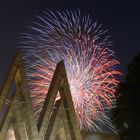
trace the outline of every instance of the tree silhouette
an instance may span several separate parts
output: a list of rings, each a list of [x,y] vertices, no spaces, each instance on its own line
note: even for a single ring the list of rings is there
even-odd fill
[[[118,88],[116,92],[116,106],[113,110],[112,108],[112,119],[119,133],[121,140],[140,140],[140,54],[134,57],[134,58],[129,64],[127,67],[128,69],[128,73],[126,76],[125,81],[124,83],[120,83]]]

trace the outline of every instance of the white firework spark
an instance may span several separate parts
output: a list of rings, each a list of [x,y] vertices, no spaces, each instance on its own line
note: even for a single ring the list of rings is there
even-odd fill
[[[115,69],[115,65],[120,63],[115,59],[113,50],[112,52],[108,47],[112,44],[108,40],[108,36],[105,36],[106,32],[105,30],[102,30],[101,25],[97,26],[97,23],[91,20],[90,16],[81,16],[80,12],[55,12],[47,11],[43,17],[38,17],[39,22],[35,23],[35,27],[30,27],[32,31],[23,35],[25,41],[22,44],[26,66],[28,80],[29,82],[31,95],[33,103],[33,107],[38,118],[45,98],[47,94],[48,90],[56,65],[59,61],[64,60],[65,65],[69,83],[72,96],[72,98],[77,116],[81,129],[91,130],[98,131],[103,131],[101,124],[108,125],[111,129],[115,130],[106,114],[111,108],[115,100],[114,92],[116,88],[119,81],[115,77],[115,75],[120,75],[120,72]]]

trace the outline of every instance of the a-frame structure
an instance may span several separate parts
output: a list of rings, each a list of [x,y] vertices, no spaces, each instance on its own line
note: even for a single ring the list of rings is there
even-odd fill
[[[31,101],[24,69],[21,55],[18,53],[10,70],[7,78],[0,94],[0,140],[5,140],[8,129],[12,126],[14,131],[15,137],[16,140],[83,140],[80,130],[76,116],[73,104],[69,86],[66,73],[65,68],[63,61],[58,63],[52,79],[50,87],[43,106],[38,122],[36,120],[33,114],[34,114]],[[57,93],[60,95],[60,99],[56,100]]]

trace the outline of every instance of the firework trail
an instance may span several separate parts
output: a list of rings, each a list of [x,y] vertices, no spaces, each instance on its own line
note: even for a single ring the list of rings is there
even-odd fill
[[[106,114],[110,110],[114,104],[115,98],[114,93],[116,88],[119,81],[115,77],[115,75],[120,75],[120,72],[115,69],[115,65],[120,63],[115,59],[113,51],[108,48],[111,44],[106,35],[106,31],[102,29],[101,25],[98,26],[96,22],[93,22],[89,16],[82,16],[79,11],[73,13],[68,11],[60,12],[55,12],[47,11],[43,17],[36,17],[39,21],[34,23],[35,25],[30,27],[30,32],[23,34],[24,41],[22,44],[23,52],[26,65],[27,76],[31,94],[33,106],[37,119],[38,118],[52,78],[56,65],[59,61],[64,60],[65,65],[69,83],[73,101],[78,120],[79,120],[80,128],[82,129],[98,131],[103,131],[101,124],[108,125],[112,129],[114,129],[109,119]]]

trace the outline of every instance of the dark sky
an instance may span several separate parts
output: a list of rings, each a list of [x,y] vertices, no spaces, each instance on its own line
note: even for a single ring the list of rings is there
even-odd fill
[[[109,33],[112,37],[113,42],[114,40],[114,45],[111,49],[115,51],[117,58],[121,63],[120,70],[126,73],[126,64],[131,60],[133,56],[140,52],[140,5],[139,0],[131,0],[133,1],[125,0],[86,0],[70,0],[72,1],[66,0],[32,0],[34,1],[29,0],[25,1],[26,0],[5,0],[1,0],[0,5],[0,67],[0,86],[3,79],[7,72],[9,66],[14,55],[17,44],[16,42],[20,41],[20,33],[25,32],[26,26],[30,24],[30,22],[34,20],[34,15],[40,15],[44,11],[48,9],[56,10],[54,9],[60,10],[67,9],[71,10],[79,8],[82,13],[88,13],[92,16],[94,20],[96,20],[103,25],[104,29],[109,29]]]

